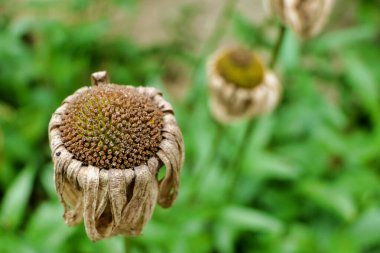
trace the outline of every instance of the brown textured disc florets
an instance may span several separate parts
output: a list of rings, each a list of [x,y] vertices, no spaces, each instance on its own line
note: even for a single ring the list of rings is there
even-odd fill
[[[146,163],[149,158],[155,156],[162,138],[161,131],[163,124],[163,114],[156,104],[147,97],[140,94],[133,88],[108,84],[106,85],[94,86],[83,92],[70,102],[63,116],[62,124],[59,129],[61,132],[63,143],[67,150],[73,154],[74,158],[86,164],[105,169],[115,168],[120,169],[132,168]]]

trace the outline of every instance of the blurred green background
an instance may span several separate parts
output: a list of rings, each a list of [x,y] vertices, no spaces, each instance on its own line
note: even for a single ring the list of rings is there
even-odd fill
[[[272,50],[278,22],[264,12],[260,1],[179,1],[129,0],[125,1],[55,0],[1,0],[0,5],[0,252],[125,252],[123,237],[117,237],[94,243],[86,237],[83,225],[72,228],[66,226],[62,218],[63,209],[54,191],[53,171],[47,134],[47,125],[52,114],[64,98],[83,85],[88,85],[91,72],[106,69],[114,83],[154,86],[162,90],[175,109],[178,122],[183,132],[186,148],[186,162],[182,171],[180,194],[174,206],[169,209],[156,208],[152,219],[145,228],[142,236],[129,241],[133,252],[187,252],[330,253],[380,253],[380,0],[338,1],[325,33],[310,41],[301,41],[291,32],[287,32],[276,70],[284,86],[283,100],[273,114],[255,119],[254,130],[237,164],[228,165],[234,157],[248,122],[244,121],[226,127],[217,148],[212,148],[219,130],[208,111],[205,65],[208,55],[224,43],[241,43],[257,51],[266,59]]]

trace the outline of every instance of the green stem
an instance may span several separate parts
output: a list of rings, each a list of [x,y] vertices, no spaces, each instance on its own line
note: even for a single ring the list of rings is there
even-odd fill
[[[221,124],[217,122],[214,123],[218,126],[217,127],[212,144],[210,150],[210,151],[205,164],[206,166],[210,164],[211,162],[215,160],[215,159],[218,154],[218,152],[221,141],[223,138],[225,127]]]
[[[250,120],[244,132],[241,143],[238,146],[236,153],[234,154],[234,158],[229,165],[227,171],[231,171],[235,170],[237,172],[232,174],[231,184],[231,188],[233,188],[235,184],[236,185],[237,181],[240,176],[241,172],[241,166],[240,162],[244,159],[245,155],[245,149],[250,139],[251,134],[253,131],[255,123],[255,119],[251,119],[253,120]],[[232,194],[232,190],[229,190],[231,191],[227,194]],[[236,167],[235,169],[232,167]]]
[[[285,36],[286,31],[286,27],[283,25],[281,25],[279,29],[278,35],[275,46],[272,52],[271,58],[269,63],[269,67],[272,69],[274,68],[277,62],[278,58]]]
[[[124,243],[125,253],[131,253],[132,251],[132,242],[131,237],[124,237]]]
[[[236,183],[242,171],[241,172],[241,168],[240,161],[244,160],[246,147],[247,146],[250,139],[251,133],[252,133],[256,122],[254,118],[252,119],[251,119],[247,126],[243,135],[242,140],[238,147],[233,160],[232,161],[229,166],[229,171],[233,169],[232,167],[236,166],[240,168],[233,175],[232,181],[231,187],[232,187],[237,184]],[[286,27],[282,25],[279,27],[279,31],[275,46],[274,47],[271,55],[271,59],[269,65],[269,66],[272,70],[275,66],[277,62],[278,58],[285,36],[286,31]],[[230,194],[233,193],[231,189]]]
[[[215,121],[214,121],[217,127],[215,133],[213,137],[212,143],[208,152],[205,162],[200,161],[197,165],[195,171],[196,175],[194,175],[195,180],[199,179],[200,175],[202,171],[206,171],[208,170],[204,168],[208,166],[216,159],[216,158],[218,154],[220,144],[224,134],[225,128],[223,125]]]

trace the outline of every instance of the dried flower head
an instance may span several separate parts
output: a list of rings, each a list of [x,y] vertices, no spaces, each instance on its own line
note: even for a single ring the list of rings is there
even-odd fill
[[[162,98],[162,94],[153,88],[121,86],[109,83],[106,72],[98,72],[93,74],[93,86],[81,88],[72,95],[66,98],[53,115],[49,125],[49,136],[55,172],[55,182],[56,190],[64,207],[64,220],[69,225],[75,225],[81,222],[83,216],[87,234],[91,240],[95,241],[118,234],[129,235],[139,235],[144,225],[150,218],[156,202],[165,207],[171,206],[177,196],[179,181],[179,174],[184,158],[184,149],[182,135],[176,123],[171,105]],[[158,172],[163,163],[166,167],[166,174],[162,180],[157,179]]]
[[[210,60],[208,64],[208,69],[210,100],[210,108],[215,118],[220,122],[225,123],[269,112],[276,106],[280,97],[281,89],[280,83],[274,73],[266,69],[260,60],[254,53],[247,49],[239,47],[230,47],[218,51]]]
[[[297,34],[303,38],[308,38],[317,35],[323,28],[327,21],[332,9],[335,0],[270,0],[270,8],[274,14],[278,16],[283,22],[291,27]]]

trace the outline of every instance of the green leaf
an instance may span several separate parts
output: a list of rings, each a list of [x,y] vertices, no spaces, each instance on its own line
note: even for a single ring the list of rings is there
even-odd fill
[[[62,217],[63,210],[62,206],[58,203],[41,203],[38,208],[32,215],[26,228],[25,232],[25,236],[28,241],[37,248],[41,251],[46,252],[59,252],[59,248],[75,230],[75,229],[66,226]]]
[[[36,253],[39,251],[37,251],[31,247],[30,246],[19,234],[6,230],[5,231],[0,228],[0,252],[3,253],[15,253],[13,252],[22,253]]]
[[[303,195],[304,195],[316,204],[325,209],[332,212],[345,221],[352,221],[355,217],[357,212],[356,207],[352,198],[349,193],[333,188],[322,183],[317,181],[306,181],[300,185],[299,189]]]
[[[251,173],[255,177],[269,178],[288,179],[293,179],[297,178],[301,171],[298,165],[293,164],[287,160],[273,154],[261,152],[262,153],[257,153],[253,155],[247,156],[250,160],[246,162],[247,173]],[[251,161],[255,161],[254,165],[248,166],[253,162]],[[254,167],[254,169],[251,168]]]
[[[311,45],[314,50],[323,52],[324,51],[329,51],[339,49],[353,45],[357,45],[362,42],[366,42],[375,37],[377,28],[374,25],[373,27],[365,25],[360,25],[362,26],[351,27],[347,29],[342,29],[338,31],[334,31],[333,33],[329,33],[314,40]]]
[[[53,165],[52,163],[48,163],[43,169],[40,177],[39,178],[42,185],[45,191],[49,196],[51,199],[58,200],[58,198],[55,190],[54,179],[54,170]]]
[[[3,200],[1,204],[0,218],[0,222],[1,226],[10,230],[15,230],[21,223],[25,213],[30,194],[31,194],[35,172],[35,167],[26,167],[18,176],[6,192]]]
[[[362,247],[369,247],[377,244],[380,240],[380,208],[375,208],[366,211],[357,221],[352,227],[351,232],[353,236]]]
[[[341,59],[344,61],[344,65],[346,69],[346,73],[350,84],[353,90],[358,96],[361,102],[366,108],[369,112],[373,112],[374,116],[378,115],[378,111],[379,91],[378,85],[373,76],[367,63],[357,55],[353,53],[343,55],[345,56]]]
[[[214,235],[215,244],[218,250],[218,252],[225,253],[234,252],[234,240],[236,236],[237,233],[236,233],[235,229],[228,227],[227,229],[226,226],[222,223],[220,223],[215,226],[213,237]]]
[[[222,212],[222,218],[226,223],[236,227],[236,228],[244,230],[250,230],[256,232],[263,232],[272,234],[276,235],[280,234],[283,230],[284,226],[281,221],[270,215],[266,213],[252,209],[247,208],[238,206],[230,206],[225,208]]]

